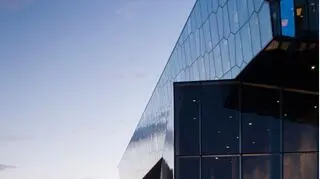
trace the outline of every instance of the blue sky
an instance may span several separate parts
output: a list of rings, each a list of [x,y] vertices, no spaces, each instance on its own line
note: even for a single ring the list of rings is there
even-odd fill
[[[54,0],[0,0],[0,137],[0,179],[88,179],[118,179],[117,166],[119,161],[148,100],[193,5],[194,0]]]

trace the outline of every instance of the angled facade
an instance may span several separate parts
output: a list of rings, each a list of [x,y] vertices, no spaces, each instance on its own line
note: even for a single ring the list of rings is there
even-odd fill
[[[317,110],[318,82],[319,45],[318,41],[319,4],[318,0],[197,0],[178,39],[175,46],[124,154],[119,165],[120,179],[161,178],[194,179],[221,178],[225,172],[224,178],[255,178],[264,176],[244,175],[245,170],[255,170],[250,168],[261,158],[254,160],[247,155],[266,155],[271,156],[268,164],[263,167],[271,171],[280,170],[275,174],[266,178],[284,178],[289,179],[291,175],[284,175],[284,161],[306,160],[318,156],[319,139],[314,135],[318,130],[317,116],[310,117],[310,122],[302,122],[304,127],[298,126],[304,118],[300,117],[293,117],[289,120],[284,111],[285,106],[282,101],[291,101],[289,105],[306,106],[300,103],[304,101],[315,110]],[[261,146],[257,148],[252,147],[253,143],[259,143],[259,137],[255,140],[247,140],[258,128],[247,133],[243,131],[242,123],[245,119],[244,106],[254,104],[253,102],[232,104],[228,112],[234,111],[233,119],[237,119],[236,124],[225,130],[229,132],[225,140],[233,141],[221,147],[218,138],[209,132],[217,129],[213,126],[204,133],[203,122],[208,122],[208,126],[213,125],[202,115],[207,113],[202,107],[192,107],[193,101],[197,105],[202,104],[198,99],[207,99],[204,95],[196,96],[191,95],[207,93],[203,86],[210,86],[213,94],[217,88],[223,88],[227,84],[233,84],[232,90],[240,91],[232,99],[236,101],[256,99],[268,102],[266,98],[259,99],[259,94],[267,96],[271,92],[263,89],[274,89],[274,93],[280,96],[274,100],[279,101],[277,121],[281,121],[275,127],[271,125],[270,129],[278,130],[272,138],[263,138],[265,134],[259,134],[263,139],[272,143],[274,138],[277,144]],[[302,133],[308,129],[313,132],[310,136],[290,135],[301,138],[310,138],[308,149],[297,149],[298,145],[293,149],[285,149],[285,145],[290,138],[285,138],[284,121],[293,121],[294,129]],[[274,110],[264,111],[268,105],[263,103],[259,109],[248,108],[249,113],[266,113],[274,116]],[[230,161],[232,165],[231,170],[218,174],[212,169],[230,165]],[[292,97],[284,100],[287,91],[301,93],[303,97]],[[217,95],[207,95],[211,102],[223,98],[218,89]],[[184,98],[192,100],[189,107],[187,102],[181,104],[180,94],[188,94]],[[188,109],[185,114],[185,120],[178,117],[182,115],[181,110],[177,110],[177,106]],[[214,159],[220,159],[227,156],[232,157],[219,164]],[[283,160],[290,152],[297,157]],[[202,112],[196,116],[192,113],[192,108]],[[305,158],[298,155],[302,152],[311,155]],[[305,164],[309,167],[313,165],[318,166],[318,162],[314,162]],[[194,87],[198,90],[189,94],[188,89]],[[251,115],[252,123],[260,117]],[[210,103],[209,99],[205,104],[216,105],[219,109],[219,104]],[[272,122],[267,120],[266,124],[260,123],[260,128]],[[222,108],[216,112],[229,113]],[[314,114],[306,109],[304,115]],[[197,130],[187,126],[198,126]],[[318,175],[308,175],[312,179]],[[207,111],[216,111],[209,107]],[[280,162],[277,167],[271,164],[277,165],[278,158]],[[232,88],[227,85],[226,91]],[[253,96],[248,95],[251,89]],[[207,112],[208,116],[212,115],[214,120],[214,115]],[[235,142],[229,137],[235,137]],[[299,178],[305,178],[302,173]],[[187,123],[178,123],[183,120]],[[257,89],[252,86],[262,87]],[[189,124],[187,119],[192,119]],[[207,138],[201,137],[208,134]],[[273,154],[278,154],[273,159]],[[300,166],[302,163],[294,163]],[[290,170],[298,170],[297,167]],[[231,132],[235,130],[237,134]],[[230,131],[233,126],[234,130]]]

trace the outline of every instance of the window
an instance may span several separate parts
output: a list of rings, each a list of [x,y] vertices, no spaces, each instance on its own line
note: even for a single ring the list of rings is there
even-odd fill
[[[242,173],[243,175],[243,179],[277,179],[282,178],[281,175],[281,160],[280,155],[263,155],[261,156],[244,156],[242,159],[242,164],[243,169]]]
[[[200,169],[199,164],[200,166],[200,162],[199,158],[180,158],[178,157],[176,161],[177,161],[176,165],[177,165],[176,169],[177,171],[176,178],[179,179],[199,179],[200,175]]]
[[[200,104],[199,97],[199,87],[195,86],[190,86],[186,87],[184,86],[180,88],[179,87],[175,87],[174,111],[175,117],[174,117],[176,133],[175,132],[176,142],[176,154],[181,155],[194,155],[199,154],[199,143],[200,145],[199,136],[199,102]]]
[[[273,89],[257,87],[249,86],[242,86],[241,93],[241,107],[242,129],[242,153],[261,153],[280,152],[281,141],[280,138],[281,127],[280,110],[280,91]]]
[[[297,93],[298,92],[283,91],[283,107],[284,129],[284,152],[311,151],[318,151],[319,141],[319,137],[318,135],[319,131],[318,100],[318,96],[309,94]]]
[[[240,135],[239,133],[238,104],[239,90],[238,92],[239,85],[233,84],[218,84],[212,85],[213,84],[206,86],[205,84],[202,89],[202,100],[201,104],[202,110],[202,119],[201,123],[202,127],[202,154],[232,154],[239,153],[239,139]]]
[[[235,157],[210,157],[202,158],[202,179],[239,179],[239,157],[233,156]]]

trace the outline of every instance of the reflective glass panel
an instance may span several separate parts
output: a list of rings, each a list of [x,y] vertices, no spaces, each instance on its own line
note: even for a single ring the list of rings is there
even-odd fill
[[[265,155],[263,156],[245,156],[242,158],[242,162],[243,172],[242,170],[243,175],[243,179],[277,179],[282,178],[281,175],[281,159],[280,155]]]
[[[318,99],[318,95],[314,95],[294,92],[284,91],[283,94],[283,101],[284,135],[284,152],[309,151],[318,151],[319,141],[319,120]]]
[[[241,93],[241,107],[242,113],[241,117],[242,121],[242,153],[259,153],[280,152],[281,143],[280,142],[281,122],[280,117],[280,91],[273,89],[265,88],[249,86],[242,86]]]
[[[239,179],[239,157],[207,157],[202,159],[202,175],[201,179]]]
[[[212,85],[204,85],[202,89],[201,111],[202,141],[202,154],[226,154],[239,153],[239,128],[238,109],[239,85],[231,84],[218,84]]]
[[[318,154],[316,153],[297,153],[293,154],[284,154],[283,163],[283,173],[284,179],[318,179],[319,169],[318,158]]]
[[[176,175],[177,179],[199,179],[200,175],[200,169],[199,164],[200,166],[200,162],[199,158],[179,158],[178,156],[177,163],[177,167],[176,169],[177,173]]]
[[[181,155],[194,155],[199,154],[199,109],[199,87],[195,86],[180,87],[176,87],[174,93],[175,102],[174,106],[175,122],[175,126],[176,133],[175,131],[176,145],[176,154]]]

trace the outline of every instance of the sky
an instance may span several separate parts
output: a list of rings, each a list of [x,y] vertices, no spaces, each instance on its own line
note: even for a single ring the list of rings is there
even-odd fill
[[[138,122],[186,20],[195,0],[44,0],[0,0],[0,179],[118,179],[118,173],[117,166]]]

